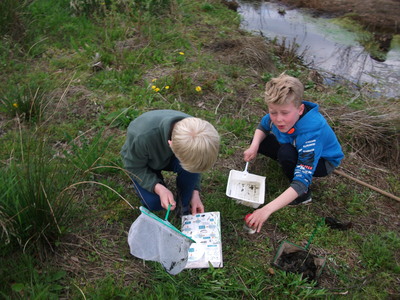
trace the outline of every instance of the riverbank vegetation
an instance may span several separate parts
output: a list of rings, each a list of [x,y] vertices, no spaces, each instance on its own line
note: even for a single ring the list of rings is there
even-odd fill
[[[239,299],[345,297],[379,299],[399,296],[400,256],[399,203],[391,199],[337,175],[317,180],[313,184],[313,206],[283,209],[272,216],[260,234],[249,235],[242,230],[243,218],[252,209],[237,204],[224,194],[229,171],[244,169],[242,155],[260,119],[267,111],[262,97],[265,82],[283,72],[300,78],[306,88],[306,99],[320,104],[324,114],[338,135],[347,156],[340,169],[395,195],[400,193],[399,179],[398,100],[369,98],[362,88],[353,90],[345,86],[324,86],[318,73],[302,66],[291,47],[285,47],[239,30],[240,16],[219,1],[153,0],[140,1],[108,0],[46,0],[18,1],[7,0],[0,3],[0,63],[2,74],[0,81],[0,257],[0,295],[6,299],[111,299],[115,298],[156,299]],[[210,121],[221,134],[221,150],[216,166],[202,177],[202,195],[207,211],[221,211],[224,267],[183,271],[176,276],[168,275],[158,263],[144,262],[130,255],[127,240],[128,228],[138,216],[140,203],[123,169],[119,153],[129,122],[142,113],[154,109],[176,109]],[[281,242],[285,240],[305,246],[320,219],[327,217],[349,224],[347,230],[338,230],[324,224],[319,227],[310,247],[311,253],[328,258],[319,282],[308,282],[298,274],[286,273],[270,265]],[[288,185],[276,162],[260,157],[249,168],[249,172],[267,176],[267,202],[278,195]]]

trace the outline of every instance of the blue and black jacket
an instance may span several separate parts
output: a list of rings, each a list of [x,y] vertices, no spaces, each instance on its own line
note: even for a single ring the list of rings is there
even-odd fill
[[[296,149],[298,153],[298,159],[291,185],[299,194],[306,192],[312,181],[313,174],[321,157],[330,163],[333,167],[337,167],[340,163],[344,156],[339,142],[334,132],[320,112],[317,104],[306,101],[302,101],[306,108],[305,112],[295,124],[294,127],[285,133],[280,132],[276,126],[271,121],[269,113],[263,117],[258,127],[262,131],[267,134],[271,132],[275,135],[280,144],[288,143],[293,145]]]

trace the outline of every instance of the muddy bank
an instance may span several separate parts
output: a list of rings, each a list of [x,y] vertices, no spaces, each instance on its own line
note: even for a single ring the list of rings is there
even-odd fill
[[[301,7],[313,9],[317,14],[328,14],[334,16],[342,16],[347,15],[363,25],[368,31],[392,34],[400,34],[400,0],[329,0],[312,1],[304,0],[282,0],[280,1],[271,1],[278,3],[283,3],[292,7]]]

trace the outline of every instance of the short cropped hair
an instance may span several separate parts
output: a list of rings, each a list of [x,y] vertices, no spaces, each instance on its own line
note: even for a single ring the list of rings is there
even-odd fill
[[[266,84],[265,93],[265,100],[266,104],[284,104],[293,103],[298,108],[302,103],[304,92],[304,87],[300,80],[294,77],[287,75],[283,73],[278,78],[273,78]]]
[[[218,133],[214,127],[207,121],[193,117],[188,117],[176,123],[173,128],[171,136],[171,149],[180,162],[183,169],[193,173],[200,173],[209,170],[215,163],[218,155],[220,143],[220,138]]]

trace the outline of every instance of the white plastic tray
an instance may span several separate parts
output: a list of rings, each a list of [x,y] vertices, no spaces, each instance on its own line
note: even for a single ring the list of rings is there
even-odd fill
[[[264,203],[265,195],[265,177],[253,174],[247,172],[248,163],[246,163],[245,171],[241,172],[242,171],[230,170],[226,191],[226,195],[230,197],[235,199],[238,203],[255,208],[258,207]]]

